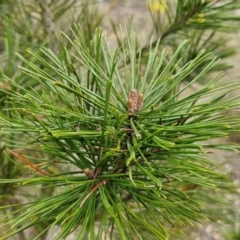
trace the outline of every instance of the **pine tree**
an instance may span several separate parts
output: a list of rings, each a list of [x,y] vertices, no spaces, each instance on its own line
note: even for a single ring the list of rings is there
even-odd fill
[[[239,97],[225,97],[240,86],[237,81],[225,82],[220,71],[229,67],[224,60],[235,52],[231,49],[222,49],[222,40],[216,39],[216,32],[231,32],[237,29],[239,17],[232,15],[239,6],[239,1],[234,0],[223,2],[206,0],[148,1],[148,6],[152,15],[154,36],[145,47],[141,45],[131,21],[120,27],[112,25],[118,44],[115,50],[110,49],[100,27],[104,15],[97,12],[97,5],[86,1],[18,1],[1,2],[3,31],[1,36],[3,49],[2,56],[6,58],[1,68],[1,106],[0,120],[2,144],[1,149],[1,218],[2,235],[0,239],[7,239],[17,235],[22,239],[45,239],[52,228],[58,229],[53,239],[66,239],[73,231],[76,239],[147,239],[169,239],[169,235],[176,230],[180,235],[183,225],[202,221],[207,217],[225,220],[220,214],[212,215],[219,205],[212,200],[224,199],[224,193],[233,191],[234,185],[226,174],[220,171],[216,163],[211,158],[213,148],[238,152],[239,145],[214,143],[208,140],[225,137],[239,132],[239,118],[228,113],[239,110]],[[60,33],[58,24],[79,4],[81,9]],[[202,83],[201,88],[195,92],[187,92],[195,83]],[[29,237],[22,232],[27,229],[32,229],[33,235]],[[213,211],[209,211],[208,206],[213,206]]]

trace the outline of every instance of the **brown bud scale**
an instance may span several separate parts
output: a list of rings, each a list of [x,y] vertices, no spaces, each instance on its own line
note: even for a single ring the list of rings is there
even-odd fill
[[[92,170],[88,168],[84,168],[84,170],[83,170],[85,174],[88,179],[93,179],[94,175],[92,171],[90,171]]]

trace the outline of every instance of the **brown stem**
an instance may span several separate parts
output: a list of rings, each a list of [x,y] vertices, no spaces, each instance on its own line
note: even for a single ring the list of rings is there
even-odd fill
[[[50,37],[50,41],[49,46],[54,52],[56,51],[55,36],[55,24],[53,18],[53,12],[51,8],[52,2],[52,0],[39,0],[39,4],[41,9],[42,22],[44,27],[45,34],[49,36]]]

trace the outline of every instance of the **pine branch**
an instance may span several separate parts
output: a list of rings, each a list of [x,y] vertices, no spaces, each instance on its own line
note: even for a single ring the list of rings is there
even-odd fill
[[[38,1],[41,8],[41,12],[42,20],[45,32],[46,35],[50,37],[50,48],[54,50],[56,53],[56,47],[55,40],[56,42],[55,33],[55,24],[53,18],[54,18],[52,10],[51,11],[52,1],[50,0],[42,0]]]
[[[10,223],[13,227],[4,235],[3,240],[18,233],[22,228],[39,225],[43,221],[49,223],[39,235],[54,226],[61,226],[56,239],[63,239],[80,226],[76,239],[100,239],[104,234],[112,238],[117,230],[122,239],[134,239],[138,236],[142,238],[139,228],[141,226],[151,235],[159,239],[167,239],[167,227],[172,226],[178,230],[183,223],[197,221],[203,217],[205,213],[197,199],[198,188],[206,190],[231,187],[231,183],[225,181],[225,175],[215,170],[215,163],[209,159],[209,148],[224,149],[236,151],[238,147],[233,145],[207,144],[207,140],[239,132],[239,120],[233,116],[225,117],[225,112],[239,108],[239,98],[225,99],[226,94],[236,89],[238,83],[232,82],[222,85],[221,79],[214,78],[199,90],[189,95],[184,92],[216,64],[216,60],[211,60],[208,65],[183,88],[179,88],[180,84],[192,73],[197,66],[211,58],[211,54],[200,52],[194,59],[175,71],[176,64],[180,64],[184,57],[181,53],[190,51],[186,41],[181,43],[159,75],[166,52],[158,53],[158,46],[150,47],[148,63],[144,66],[144,73],[136,62],[136,58],[131,58],[130,69],[126,64],[123,72],[119,67],[126,61],[119,51],[111,52],[102,38],[100,30],[94,36],[91,46],[86,45],[82,29],[77,27],[74,31],[74,41],[65,34],[61,34],[73,47],[61,49],[66,53],[57,56],[49,49],[43,49],[41,54],[28,50],[35,60],[22,70],[40,84],[39,91],[30,90],[12,81],[15,90],[9,91],[9,96],[11,118],[2,114],[0,118],[2,133],[15,137],[17,145],[10,142],[7,146],[11,153],[24,149],[25,155],[16,154],[36,173],[17,179],[1,179],[0,184],[12,183],[39,188],[54,188],[57,192],[53,195],[45,196],[42,200],[30,202],[5,215],[11,218]],[[136,56],[136,37],[132,31],[128,37],[129,43],[123,51],[132,52],[132,56]],[[49,156],[45,159],[31,156],[31,152],[45,154]],[[57,160],[59,167],[57,173],[50,172],[49,167],[53,167]],[[192,197],[193,189],[196,195]]]
[[[209,139],[225,137],[240,132],[239,117],[227,115],[229,111],[239,110],[239,97],[226,99],[227,95],[239,87],[239,83],[235,82],[222,83],[220,75],[210,80],[200,89],[189,94],[188,89],[219,64],[210,51],[218,49],[218,45],[206,44],[212,35],[204,41],[197,32],[190,41],[174,41],[168,45],[170,52],[166,52],[166,40],[173,34],[184,34],[185,29],[202,26],[203,21],[199,22],[201,6],[211,1],[196,1],[192,2],[181,0],[175,20],[169,22],[176,23],[163,32],[162,38],[150,44],[143,49],[148,58],[144,58],[138,51],[136,36],[131,25],[125,41],[121,36],[118,40],[122,50],[111,51],[103,38],[100,29],[93,35],[94,25],[91,20],[96,12],[84,9],[79,16],[86,23],[82,28],[75,26],[70,35],[61,33],[59,54],[57,56],[52,49],[41,47],[37,50],[29,50],[25,55],[17,54],[21,63],[21,72],[15,72],[12,62],[16,63],[14,52],[18,49],[18,45],[12,40],[13,36],[9,30],[7,42],[9,71],[1,71],[1,79],[5,81],[1,86],[4,107],[0,114],[1,133],[5,140],[4,147],[1,152],[3,161],[2,167],[4,174],[6,166],[20,166],[21,176],[16,177],[12,167],[9,172],[12,176],[8,175],[0,180],[2,186],[21,191],[32,189],[36,189],[32,196],[30,192],[27,203],[11,203],[7,197],[10,192],[8,188],[1,196],[5,203],[0,208],[5,213],[0,217],[1,227],[10,226],[1,239],[6,239],[20,233],[27,228],[38,228],[35,238],[44,238],[49,230],[55,227],[60,228],[55,239],[66,239],[75,229],[76,239],[92,239],[113,238],[116,233],[123,239],[145,239],[146,234],[155,239],[168,239],[169,231],[174,228],[181,231],[181,226],[187,223],[193,223],[212,213],[204,207],[234,187],[225,174],[217,171],[217,164],[210,159],[215,149],[220,149],[238,152],[239,147],[235,145],[209,143]],[[46,34],[51,34],[52,24],[71,4],[58,1],[51,1],[60,7],[51,12],[50,5],[41,7]],[[206,29],[212,26],[207,20]],[[203,52],[203,44],[207,48],[207,52]]]
[[[239,4],[236,0],[218,5],[218,1],[204,1],[194,0],[190,4],[184,0],[179,2],[173,7],[171,2],[165,2],[160,1],[155,2],[155,4],[160,4],[164,11],[151,12],[152,14],[153,25],[157,36],[155,40],[152,41],[152,43],[143,47],[140,46],[140,49],[135,58],[144,57],[146,51],[148,51],[150,46],[156,46],[159,38],[161,38],[161,42],[165,45],[177,45],[180,39],[184,40],[185,38],[191,39],[195,37],[187,32],[191,31],[194,32],[198,31],[204,38],[204,32],[210,31],[214,32],[214,36],[217,31],[225,31],[233,32],[236,28],[240,19],[233,10],[238,10]],[[161,33],[159,33],[163,23],[159,20],[162,15],[166,15],[168,19],[169,24],[168,28]],[[231,67],[226,64],[219,64],[220,70]],[[112,22],[113,30],[118,38],[114,24]],[[234,50],[229,50],[228,53],[232,55],[234,54]],[[223,16],[216,21],[216,16],[220,15]],[[231,28],[227,27],[227,22],[231,23]],[[169,39],[170,36],[175,36],[174,40],[173,38]],[[154,20],[154,15],[159,16]],[[129,59],[125,64],[129,64]],[[221,58],[221,54],[217,57]],[[149,0],[149,5],[152,2]],[[215,39],[216,44],[218,44]],[[150,10],[154,11],[154,9]],[[176,13],[172,12],[176,11]],[[187,29],[188,31],[184,30]]]
[[[153,43],[149,45],[142,48],[142,50],[143,52],[149,49],[150,46],[154,46],[155,47],[157,45],[158,39],[160,37],[162,41],[170,35],[182,30],[185,26],[188,21],[197,13],[199,12],[199,9],[201,6],[202,5],[201,2],[197,2],[199,3],[194,4],[192,8],[184,15],[179,19],[178,20],[176,16],[176,19],[173,24],[171,24],[170,28],[163,32]]]

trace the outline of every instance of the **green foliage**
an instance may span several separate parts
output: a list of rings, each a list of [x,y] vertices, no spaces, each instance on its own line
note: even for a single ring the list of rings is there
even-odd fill
[[[146,46],[139,46],[134,27],[125,25],[118,35],[118,28],[113,24],[119,47],[114,51],[109,49],[100,29],[95,30],[105,16],[98,14],[97,6],[88,1],[52,1],[51,23],[57,28],[51,29],[44,18],[46,10],[41,1],[19,1],[0,2],[2,10],[1,16],[4,29],[0,35],[4,42],[3,62],[0,73],[1,89],[1,101],[0,122],[2,143],[0,151],[1,159],[1,212],[0,221],[4,234],[0,239],[10,238],[32,227],[36,230],[32,239],[44,239],[48,231],[55,227],[60,229],[55,239],[64,239],[75,231],[76,239],[117,239],[117,234],[122,239],[167,239],[173,229],[181,232],[183,225],[196,222],[206,217],[220,219],[216,202],[221,202],[223,192],[230,192],[234,187],[227,175],[218,172],[216,163],[211,160],[212,148],[238,152],[238,146],[208,143],[210,139],[226,137],[230,134],[239,133],[239,117],[227,115],[231,111],[239,109],[239,98],[225,98],[231,92],[240,86],[237,82],[223,83],[221,74],[210,78],[208,73],[228,68],[217,57],[227,58],[233,53],[232,49],[220,48],[226,39],[216,40],[215,33],[219,31],[234,31],[239,18],[230,14],[239,7],[239,2],[235,0],[220,4],[216,1],[185,0],[177,1],[155,1],[156,5],[149,4],[156,38]],[[57,29],[69,11],[75,12],[64,32],[56,36]],[[206,82],[197,92],[191,92],[191,87],[199,81]],[[79,21],[81,26],[72,24]],[[233,28],[228,28],[229,22]]]
[[[51,5],[43,5],[45,1],[33,1],[12,0],[0,2],[0,22],[2,30],[0,34],[1,63],[0,70],[0,87],[2,91],[0,96],[1,102],[1,106],[0,111],[4,114],[8,114],[9,118],[15,117],[5,110],[12,107],[10,103],[6,101],[9,96],[9,90],[14,91],[19,91],[18,87],[16,88],[8,79],[30,91],[31,89],[40,90],[39,82],[34,81],[32,77],[25,74],[18,67],[25,67],[27,61],[34,61],[31,55],[26,52],[27,48],[35,49],[35,52],[41,54],[39,50],[46,46],[53,47],[52,43],[58,30],[64,26],[65,31],[69,34],[69,27],[75,22],[83,22],[89,27],[85,29],[84,35],[90,38],[94,31],[95,27],[100,24],[102,17],[98,15],[96,6],[89,8],[91,1],[67,1],[52,1]],[[17,136],[1,133],[0,157],[1,155],[0,176],[1,179],[13,179],[25,175],[25,170],[21,163],[16,163],[18,157],[14,156],[11,160],[4,152],[9,144],[18,146],[18,142],[22,135]],[[17,205],[23,199],[32,199],[33,195],[27,191],[16,189],[12,183],[1,184],[0,193],[1,193],[0,202],[0,206],[15,204],[17,206],[10,209],[13,211],[18,208]],[[40,192],[41,196],[51,196],[54,189],[50,187],[47,189],[43,188]],[[35,232],[41,232],[48,224],[48,220],[35,226]],[[32,156],[39,159],[46,158],[46,155],[41,153],[37,155],[32,152]],[[68,11],[75,11],[70,19]],[[21,57],[17,58],[16,52],[21,53]],[[96,19],[95,24],[92,23],[93,15]],[[20,234],[20,239],[25,239],[24,235]],[[57,51],[57,44],[54,44],[54,50]],[[9,218],[5,218],[4,221],[7,222]],[[48,27],[54,25],[54,29]],[[28,150],[28,154],[31,154],[31,150]]]
[[[231,229],[229,232],[225,233],[225,239],[228,240],[238,240],[240,238],[240,234],[239,229],[235,230],[236,229]]]
[[[13,145],[9,144],[10,153],[21,158],[41,163],[42,168],[32,169],[43,175],[26,178],[3,180],[1,182],[41,188],[55,187],[55,194],[38,201],[30,202],[10,214],[16,216],[8,222],[12,227],[2,239],[5,239],[25,228],[36,225],[40,222],[52,220],[46,230],[56,225],[61,225],[61,231],[55,239],[64,239],[75,229],[80,226],[77,239],[100,239],[106,233],[112,236],[116,228],[123,239],[133,239],[137,236],[141,238],[138,228],[142,227],[159,239],[167,239],[167,227],[179,228],[185,222],[197,221],[202,215],[200,202],[189,195],[192,190],[189,186],[209,188],[226,187],[229,183],[221,183],[226,176],[213,170],[214,163],[208,158],[207,148],[218,148],[236,151],[237,147],[217,144],[210,145],[203,141],[238,132],[239,124],[237,118],[232,116],[224,117],[227,111],[235,109],[240,105],[238,99],[223,99],[226,94],[238,87],[237,83],[221,84],[221,78],[217,77],[208,82],[202,89],[191,94],[185,93],[195,82],[215,65],[217,61],[211,61],[206,68],[181,89],[179,87],[188,75],[201,63],[211,58],[211,54],[202,52],[192,61],[186,64],[175,73],[175,65],[181,61],[178,54],[188,45],[186,41],[181,43],[167,65],[163,67],[163,61],[168,53],[164,51],[158,55],[158,44],[150,49],[146,66],[141,68],[141,59],[136,60],[136,39],[133,30],[128,37],[128,43],[122,51],[109,51],[101,36],[101,31],[97,32],[89,48],[86,44],[83,33],[79,27],[73,31],[74,42],[67,35],[61,34],[71,43],[74,55],[64,47],[57,57],[50,49],[41,49],[42,55],[29,50],[34,59],[23,71],[38,82],[41,90],[33,89],[29,90],[13,82],[11,83],[18,91],[9,90],[9,102],[13,107],[6,109],[11,115],[10,119],[6,114],[1,116],[2,133],[20,137]],[[19,150],[44,153],[50,155],[46,160],[19,154]],[[134,105],[134,87],[138,92],[138,101],[141,92],[144,96],[143,107]],[[60,165],[55,174],[47,170],[56,162]],[[131,52],[131,56],[123,56],[125,52]],[[130,58],[130,64],[126,65],[126,58]]]
[[[185,60],[181,62],[183,65],[195,58],[204,49],[208,52],[213,52],[213,57],[209,61],[216,57],[223,59],[210,71],[218,71],[227,69],[231,67],[224,59],[230,57],[235,53],[235,49],[226,46],[229,36],[225,34],[235,32],[239,29],[240,17],[233,12],[238,10],[240,6],[239,0],[221,1],[203,0],[194,0],[190,1],[182,0],[177,1],[153,0],[148,0],[149,6],[153,21],[154,33],[157,36],[153,43],[144,47],[143,51],[148,50],[151,45],[157,44],[158,38],[161,37],[161,47],[171,46],[170,51],[175,51],[180,41],[187,39],[190,40],[191,49],[185,56]],[[204,61],[195,70],[193,74],[194,75],[198,74],[202,69],[206,67],[209,62]],[[225,32],[219,36],[219,32]],[[190,82],[191,78],[188,79]]]

